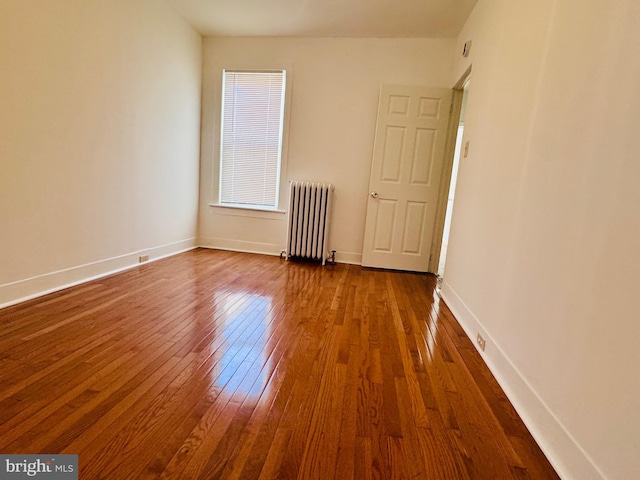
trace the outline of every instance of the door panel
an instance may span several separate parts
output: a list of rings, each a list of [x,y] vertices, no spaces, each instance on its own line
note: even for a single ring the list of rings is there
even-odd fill
[[[383,150],[382,167],[382,173],[381,180],[391,182],[396,182],[400,181],[400,176],[402,161],[402,151],[404,143],[405,133],[406,129],[395,126],[388,126],[385,130],[384,146]]]
[[[420,255],[423,243],[424,227],[428,210],[426,203],[409,201],[407,204],[407,212],[405,218],[405,224],[403,233],[403,237],[401,253],[405,254]]]
[[[384,199],[376,203],[374,215],[374,242],[373,249],[377,252],[392,252],[393,235],[393,231],[387,228],[387,225],[395,223],[396,215],[397,202],[393,200],[386,200]]]
[[[370,195],[368,203],[362,262],[364,266],[417,271],[427,271],[442,167],[452,90],[401,86],[383,86],[380,95],[370,182]]]
[[[436,145],[436,139],[437,131],[433,129],[418,128],[416,131],[416,140],[413,153],[411,179],[410,180],[412,185],[424,185],[429,186],[431,183],[434,158],[434,148]]]

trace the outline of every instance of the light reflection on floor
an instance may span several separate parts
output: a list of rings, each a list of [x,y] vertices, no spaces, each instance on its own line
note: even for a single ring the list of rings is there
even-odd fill
[[[427,336],[427,354],[429,362],[433,362],[434,358],[434,353],[436,346],[436,336],[438,333],[439,303],[439,299],[434,292],[434,300],[429,313],[429,318],[427,322],[429,332]]]
[[[272,297],[246,292],[216,292],[214,302],[219,331],[223,338],[223,343],[216,349],[215,354],[218,359],[215,367],[209,372],[213,387],[227,397],[249,398],[253,396],[259,397],[267,381],[270,370],[266,347],[270,334],[272,319]]]

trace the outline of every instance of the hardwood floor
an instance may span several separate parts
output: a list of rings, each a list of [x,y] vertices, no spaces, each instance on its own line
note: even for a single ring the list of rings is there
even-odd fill
[[[434,276],[371,270],[349,265],[321,266],[283,261],[275,257],[198,249],[0,311],[0,453],[78,453],[81,479],[380,479],[558,479],[467,337],[436,292]]]

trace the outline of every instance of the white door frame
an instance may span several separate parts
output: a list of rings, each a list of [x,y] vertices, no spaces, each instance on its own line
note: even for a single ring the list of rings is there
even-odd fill
[[[464,88],[470,77],[472,66],[469,67],[460,78],[453,88],[453,93],[451,110],[445,148],[445,154],[442,173],[437,207],[436,208],[436,218],[433,235],[428,271],[437,274],[442,245],[447,204],[454,160],[456,136],[457,136],[457,128],[459,123],[464,92]]]

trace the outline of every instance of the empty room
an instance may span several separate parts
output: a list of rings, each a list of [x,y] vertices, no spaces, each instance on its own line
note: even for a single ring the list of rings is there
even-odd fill
[[[0,478],[133,479],[521,479],[630,480],[640,478],[640,160],[632,148],[640,136],[640,4],[635,0],[400,0],[277,0],[0,0]]]

